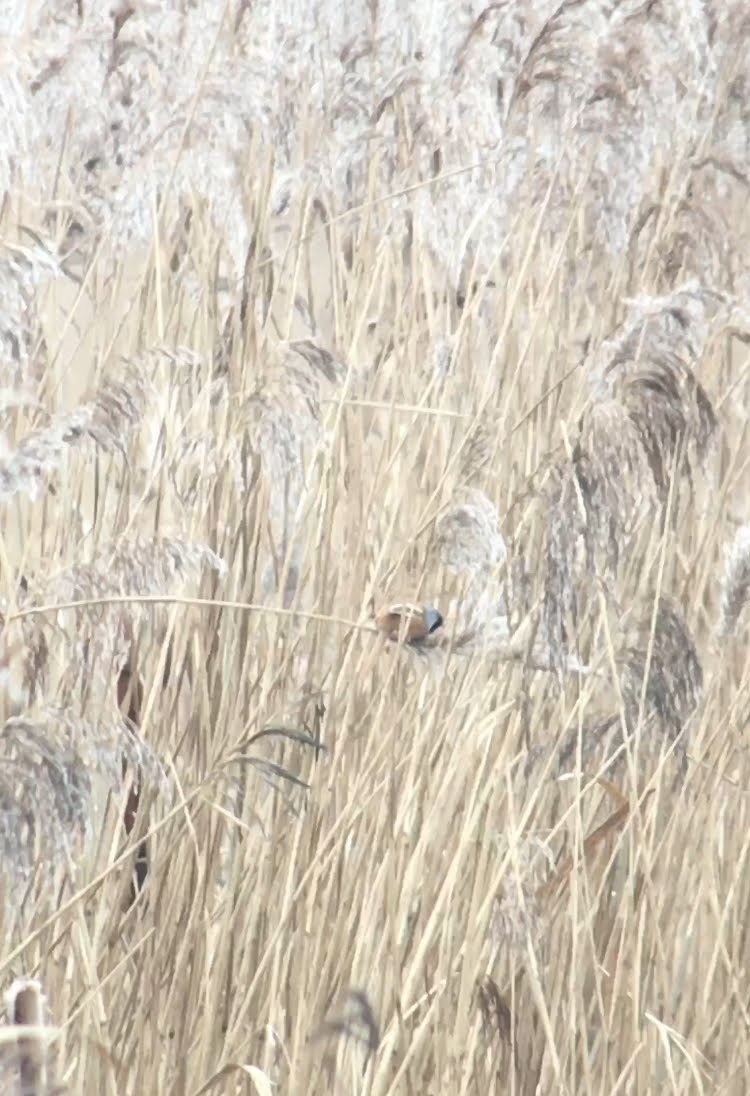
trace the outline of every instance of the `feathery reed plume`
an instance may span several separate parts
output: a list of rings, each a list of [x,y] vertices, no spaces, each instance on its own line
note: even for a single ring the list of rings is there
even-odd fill
[[[152,538],[138,537],[132,539],[101,545],[93,561],[66,569],[48,579],[23,605],[29,608],[35,605],[119,596],[143,596],[161,593],[174,582],[184,582],[199,576],[205,567],[215,570],[220,577],[227,573],[227,565],[213,550],[204,545],[165,536]]]
[[[630,302],[630,316],[613,338],[604,344],[590,374],[595,394],[608,395],[620,402],[638,430],[656,486],[663,498],[668,491],[672,467],[688,476],[706,457],[717,426],[717,417],[709,396],[693,373],[707,342],[711,328],[708,312],[709,303],[718,299],[712,292],[691,283],[663,297],[643,298]]]
[[[245,488],[241,448],[237,439],[230,437],[221,439],[212,432],[182,436],[167,468],[177,498],[184,510],[190,510],[195,506],[203,491],[209,490],[224,472],[239,499]]]
[[[710,398],[693,374],[709,334],[708,304],[716,295],[690,284],[663,297],[631,302],[631,316],[602,348],[589,373],[593,399],[581,417],[571,459],[553,466],[546,485],[547,517],[544,572],[543,622],[545,639],[553,656],[564,653],[578,625],[580,580],[586,575],[610,581],[624,552],[647,515],[661,509],[668,499],[673,469],[692,485],[694,472],[705,465],[718,421]]]
[[[0,614],[0,691],[4,704],[4,715],[17,714],[26,706],[30,693],[30,682],[40,683],[43,679],[47,662],[48,652],[45,634],[33,625],[22,620],[7,621],[7,603],[3,599]],[[24,597],[28,587],[23,586],[21,592]]]
[[[325,386],[336,387],[342,382],[347,370],[347,366],[313,338],[278,344],[268,350],[268,361],[263,374],[245,406],[248,426],[272,478],[280,478],[301,468],[301,452],[306,442],[319,440],[321,429],[321,400]]]
[[[2,775],[0,779],[0,836],[6,873],[20,882],[37,875],[43,878],[58,867],[73,866],[85,841],[92,835],[97,812],[97,780],[117,793],[122,787],[122,759],[148,779],[165,781],[160,761],[118,713],[96,719],[84,719],[76,709],[50,706],[8,720],[0,730],[0,752],[2,756]]]
[[[491,578],[481,578],[479,582],[472,583],[462,597],[452,599],[445,616],[453,625],[452,632],[444,637],[444,642],[451,645],[459,652],[467,653],[480,648],[485,651],[506,650],[512,631],[505,596],[498,583]]]
[[[507,554],[505,542],[499,531],[499,515],[492,501],[480,489],[470,488],[458,495],[447,512],[439,518],[436,528],[437,547],[441,560],[449,569],[476,577],[489,572],[505,561]]]
[[[655,503],[655,488],[639,430],[624,406],[617,399],[595,401],[582,416],[573,462],[581,502],[585,510],[587,538],[611,567],[617,564],[621,550],[628,542],[638,524]]]
[[[700,703],[703,693],[703,671],[695,645],[677,606],[662,595],[659,600],[652,631],[652,612],[646,612],[637,624],[633,635],[618,659],[621,669],[621,685],[627,722],[631,729],[637,725],[643,697],[643,714],[645,722],[656,725],[668,738],[677,738]]]
[[[315,455],[324,440],[321,403],[324,391],[340,384],[346,374],[346,366],[314,339],[279,344],[270,350],[268,362],[252,394],[245,403],[241,413],[243,428],[260,460],[264,478],[270,489],[270,510],[278,558],[284,559],[293,533],[293,519],[309,480],[309,470],[314,467]]]
[[[79,412],[84,418],[82,432],[104,451],[126,453],[125,443],[131,433],[139,426],[146,411],[150,389],[144,372],[131,364],[125,379],[107,378],[96,391],[91,401],[80,408]]]
[[[61,273],[59,262],[51,250],[41,243],[33,248],[5,244],[6,253],[0,260],[0,348],[3,352],[0,367],[3,371],[0,375],[3,384],[29,383],[31,379],[37,379],[46,358],[46,346],[37,306],[37,291],[45,281]]]
[[[727,638],[734,634],[745,606],[750,595],[750,522],[739,528],[732,542],[725,549],[725,564],[722,585],[720,611],[717,632],[720,637]]]
[[[92,562],[71,567],[30,588],[19,602],[23,610],[90,600],[90,605],[57,612],[52,623],[46,614],[30,614],[22,618],[27,687],[31,696],[37,695],[42,684],[48,649],[45,627],[54,622],[57,636],[72,646],[63,688],[66,696],[86,675],[89,686],[98,682],[106,695],[112,673],[117,674],[127,660],[135,627],[147,614],[147,609],[136,601],[125,604],[107,605],[106,598],[146,596],[174,591],[174,585],[198,578],[205,567],[222,576],[227,572],[226,564],[207,546],[167,537],[137,538],[101,546]]]
[[[147,388],[144,376],[133,368],[125,381],[110,379],[104,381],[90,400],[72,411],[58,415],[46,426],[26,435],[14,451],[4,453],[0,459],[0,501],[22,492],[31,495],[35,494],[41,480],[58,467],[68,449],[86,440],[91,440],[99,448],[106,452],[119,452],[125,455],[128,435],[139,425],[146,408]]]
[[[624,407],[615,398],[594,402],[586,411],[579,422],[579,435],[570,461],[560,462],[551,469],[546,491],[548,513],[545,545],[543,618],[544,636],[550,652],[565,652],[571,633],[575,632],[579,608],[578,584],[584,574],[607,576],[612,572],[641,522],[655,503],[656,491],[640,433]]]
[[[452,572],[464,576],[466,580],[459,596],[452,599],[446,613],[452,629],[440,640],[462,654],[476,650],[506,652],[512,630],[509,605],[522,610],[520,599],[516,606],[513,576],[509,572],[519,569],[514,565],[508,567],[508,549],[499,528],[499,517],[496,507],[481,490],[469,488],[456,492],[451,507],[437,520],[433,544],[441,562]]]

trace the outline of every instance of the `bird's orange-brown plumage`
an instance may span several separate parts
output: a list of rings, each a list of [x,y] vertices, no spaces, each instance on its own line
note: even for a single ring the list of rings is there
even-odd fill
[[[383,609],[376,616],[376,623],[381,632],[389,639],[395,641],[402,637],[406,643],[419,644],[443,625],[443,619],[440,613],[432,607],[407,604],[396,604]]]

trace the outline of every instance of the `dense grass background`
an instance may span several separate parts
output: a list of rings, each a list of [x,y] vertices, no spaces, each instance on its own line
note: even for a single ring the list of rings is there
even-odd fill
[[[11,992],[1,1048],[4,1092],[139,1093],[744,1093],[750,1085],[746,912],[750,903],[747,689],[749,303],[748,22],[743,3],[528,3],[509,4],[250,4],[11,4],[3,14],[0,254],[2,685],[0,840],[3,852],[2,981]],[[378,609],[404,600],[438,606],[446,624],[423,645],[388,642],[374,625]]]

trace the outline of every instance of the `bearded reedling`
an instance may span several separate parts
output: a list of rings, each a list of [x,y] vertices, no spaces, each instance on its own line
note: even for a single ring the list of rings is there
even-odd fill
[[[396,641],[402,639],[409,644],[418,645],[443,625],[443,618],[439,611],[430,606],[419,606],[411,604],[395,604],[381,610],[376,615],[376,623],[379,629],[389,640]]]

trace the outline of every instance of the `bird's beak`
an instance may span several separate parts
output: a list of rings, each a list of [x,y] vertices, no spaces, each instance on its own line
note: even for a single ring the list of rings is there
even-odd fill
[[[443,617],[435,608],[427,607],[424,611],[424,619],[428,634],[431,634],[443,625]]]

